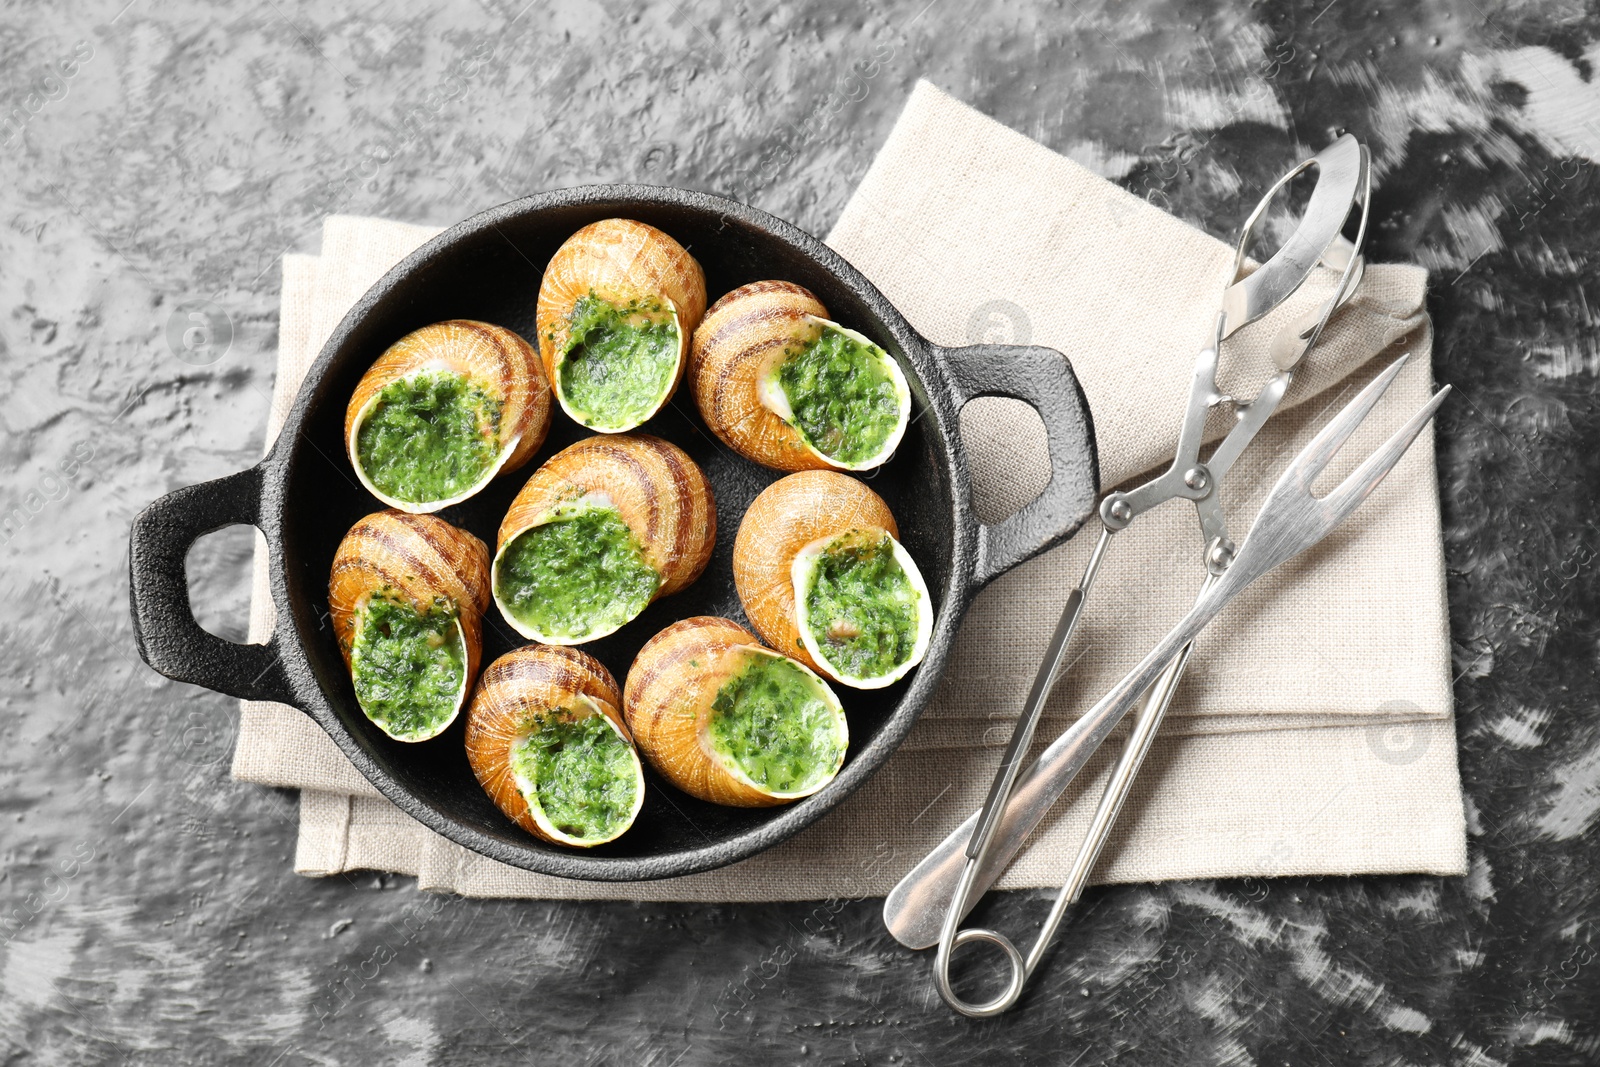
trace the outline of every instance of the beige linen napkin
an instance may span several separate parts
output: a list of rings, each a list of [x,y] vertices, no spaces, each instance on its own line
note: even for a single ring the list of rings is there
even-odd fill
[[[1182,690],[1094,876],[1099,883],[1214,876],[1404,872],[1463,873],[1465,841],[1451,702],[1441,540],[1430,430],[1345,529],[1238,600],[1199,642]],[[875,282],[923,333],[943,345],[1010,339],[1055,347],[1070,357],[1094,411],[1104,484],[1120,484],[1170,460],[1195,354],[1206,339],[1231,260],[1228,247],[922,83],[828,240]],[[417,875],[423,887],[470,895],[671,900],[778,900],[879,895],[979,804],[1059,610],[1096,536],[1094,522],[1082,536],[997,580],[977,598],[963,625],[942,685],[900,752],[838,810],[787,843],[730,868],[672,880],[620,885],[568,881],[529,874],[481,858],[431,833],[382,799],[306,716],[284,706],[245,701],[233,773],[241,779],[303,790],[296,871],[316,876],[369,867]],[[1408,351],[1412,362],[1347,450],[1346,470],[1427,398],[1431,354],[1422,269],[1377,265],[1295,382],[1288,404],[1237,466],[1224,502],[1236,536],[1242,536],[1267,486],[1327,414],[1386,360]],[[1076,645],[1082,652],[1053,699],[1039,737],[1050,738],[1136,661],[1184,611],[1202,579],[1194,510],[1176,502],[1143,518],[1115,541]],[[306,369],[347,308],[388,268],[436,231],[392,222],[338,217],[326,220],[320,256],[285,256],[279,373],[267,440],[274,438]],[[982,515],[993,520],[1023,505],[1049,480],[1041,423],[1011,401],[981,400],[962,416]],[[1003,888],[1057,885],[1083,831],[1114,753],[1100,754],[1001,881]],[[1248,396],[1267,375],[1266,345],[1277,323],[1313,305],[1332,283],[1319,278],[1288,308],[1224,346],[1224,381]],[[273,624],[262,559],[258,556],[251,638],[262,641]]]

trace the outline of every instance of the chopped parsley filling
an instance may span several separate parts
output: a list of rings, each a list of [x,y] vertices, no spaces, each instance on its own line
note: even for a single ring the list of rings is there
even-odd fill
[[[550,520],[522,531],[507,545],[496,566],[494,579],[497,596],[515,620],[547,638],[577,641],[608,633],[637,616],[652,601],[661,579],[646,561],[639,541],[614,508],[586,505],[561,508]]]
[[[590,292],[576,301],[569,315],[566,346],[557,372],[564,402],[581,423],[596,428],[629,429],[645,421],[660,404],[674,382],[680,349],[679,329],[670,309],[658,301],[646,300],[616,305]]]
[[[511,764],[518,786],[531,807],[536,804],[550,825],[564,835],[582,841],[604,841],[616,836],[626,825],[633,812],[638,786],[634,757],[629,744],[602,714],[591,714],[575,718],[553,713],[534,718],[531,730],[512,745]]]
[[[386,496],[413,504],[455,498],[477,484],[496,462],[501,405],[483,389],[462,376],[448,371],[429,371],[396,380],[383,388],[356,434],[356,455],[369,482]]]
[[[842,464],[859,464],[879,455],[900,424],[902,409],[897,383],[887,366],[890,356],[875,345],[866,344],[839,329],[826,325],[815,338],[790,350],[777,368],[777,381],[793,414],[792,424],[815,450]]]
[[[352,678],[358,701],[367,717],[392,737],[402,740],[423,740],[438,734],[455,714],[468,660],[453,605],[441,598],[425,612],[419,612],[407,599],[380,595],[368,599],[351,647]]]
[[[808,629],[820,650],[839,676],[867,679],[885,676],[910,659],[917,643],[921,595],[895,556],[893,541],[886,532],[852,531],[835,538],[816,559],[808,588],[803,591]]]
[[[714,751],[737,767],[753,783],[776,794],[810,791],[832,777],[842,762],[845,747],[840,713],[823,683],[797,663],[782,656],[750,653],[740,671],[722,685],[714,699],[708,731]]]

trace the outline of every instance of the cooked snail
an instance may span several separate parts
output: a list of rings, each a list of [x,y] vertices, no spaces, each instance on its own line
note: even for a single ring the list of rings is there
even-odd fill
[[[515,332],[486,323],[461,319],[431,324],[404,336],[383,353],[361,379],[346,409],[345,436],[348,454],[361,483],[388,506],[410,513],[432,513],[471,497],[497,475],[520,468],[542,444],[550,423],[549,388],[535,350]]]
[[[544,369],[563,409],[577,422],[596,431],[611,433],[633,429],[652,417],[675,391],[681,379],[690,338],[706,307],[705,279],[701,267],[678,242],[653,226],[627,219],[607,219],[586,226],[561,245],[546,268],[537,299],[536,320]]]
[[[637,744],[660,774],[677,787],[701,799],[730,806],[750,807],[775,805],[814,793],[832,780],[841,767],[848,744],[848,724],[839,701],[823,679],[805,665],[761,645],[757,638],[730,620],[705,615],[678,622],[661,631],[639,651],[625,682],[624,712]]]
[[[761,281],[745,285],[723,296],[709,309],[694,335],[689,374],[697,405],[710,428],[735,451],[757,463],[785,471],[813,469],[864,470],[880,465],[894,453],[908,425],[911,393],[897,361],[868,338],[828,320],[827,310],[806,288],[784,281]]]
[[[475,678],[481,654],[481,619],[489,598],[489,556],[480,539],[433,516],[387,511],[365,516],[350,529],[336,550],[329,583],[330,612],[336,638],[351,674],[357,699],[365,715],[389,736],[401,741],[421,741],[437,736],[454,721]]]
[[[745,611],[756,631],[770,644],[834,680],[861,689],[883,688],[902,677],[924,658],[933,625],[932,599],[918,568],[899,541],[895,520],[883,500],[858,480],[832,471],[806,471],[784,477],[766,488],[747,510],[736,537],[733,560],[735,584]]]
[[[659,438],[646,435],[609,435],[583,439],[547,460],[517,494],[499,529],[493,573],[493,596],[510,625],[526,638],[548,644],[577,644],[607,636],[638,615],[653,599],[679,591],[701,575],[715,545],[716,517],[711,488],[703,473],[681,449]]]
[[[468,711],[466,738],[467,759],[484,790],[504,813],[541,840],[587,848],[616,839],[631,826],[642,805],[645,789],[641,763],[620,713],[621,694],[613,677],[600,662],[582,651],[555,646],[528,645],[501,656],[486,669]]]

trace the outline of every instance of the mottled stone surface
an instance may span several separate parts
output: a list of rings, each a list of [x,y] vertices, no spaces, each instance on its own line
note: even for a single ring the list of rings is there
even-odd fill
[[[854,1062],[1548,1064],[1600,1062],[1595,822],[1600,815],[1595,526],[1600,214],[1591,159],[1600,158],[1599,21],[1576,4],[1301,2],[1122,3],[770,2],[366,5],[277,0],[227,9],[186,0],[32,1],[0,15],[0,375],[0,586],[7,608],[0,630],[0,1061],[8,1063],[464,1063],[494,1056],[552,1063]],[[126,613],[126,525],[158,493],[245,467],[258,457],[273,371],[279,254],[314,249],[321,217],[336,210],[444,224],[524,192],[591,181],[640,180],[720,190],[825,233],[920,75],[1221,236],[1237,225],[1263,181],[1343,128],[1367,138],[1377,161],[1375,257],[1432,267],[1439,377],[1459,390],[1441,417],[1441,463],[1472,869],[1469,877],[1206,882],[1093,890],[1018,1013],[980,1025],[952,1016],[933,995],[926,956],[903,952],[880,927],[877,901],[721,906],[479,902],[423,896],[405,879],[370,875],[313,882],[293,876],[294,798],[228,780],[235,702],[158,678],[137,660]],[[250,539],[235,530],[196,549],[194,590],[219,633],[242,635]],[[1036,921],[1045,895],[1013,894],[992,908],[1013,929]]]

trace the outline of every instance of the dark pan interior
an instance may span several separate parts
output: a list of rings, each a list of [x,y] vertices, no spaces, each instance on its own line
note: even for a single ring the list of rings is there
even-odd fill
[[[721,808],[680,793],[647,770],[647,799],[636,825],[618,841],[586,852],[538,843],[501,814],[475,782],[462,747],[465,715],[442,737],[411,746],[386,739],[361,713],[326,619],[328,569],[339,539],[360,516],[382,508],[356,481],[341,443],[346,402],[363,372],[389,344],[413,329],[446,318],[470,317],[512,328],[531,340],[541,270],[561,242],[586,223],[619,214],[656,225],[683,243],[705,268],[710,301],[745,282],[779,277],[811,288],[837,320],[872,337],[901,360],[914,393],[914,420],[895,459],[867,479],[893,509],[904,541],[934,590],[939,618],[931,660],[894,687],[869,693],[836,686],[848,713],[852,741],[846,766],[864,758],[878,764],[893,746],[873,745],[898,705],[925,702],[935,679],[917,685],[919,673],[937,669],[955,626],[963,577],[952,573],[958,534],[948,447],[928,411],[930,374],[919,341],[897,315],[874,313],[875,293],[859,292],[794,243],[753,220],[728,217],[710,197],[700,203],[640,202],[630,199],[554,204],[529,201],[487,214],[492,223],[467,222],[399,268],[357,308],[331,342],[331,361],[305,398],[304,422],[287,464],[282,520],[288,594],[305,653],[338,721],[391,785],[467,832],[450,836],[519,866],[575,877],[637,878],[716,866],[771,844],[779,835],[761,832],[790,809]],[[686,591],[658,601],[614,636],[585,646],[623,682],[633,657],[647,639],[675,620],[702,614],[726,616],[748,626],[731,580],[731,550],[740,519],[752,498],[780,475],[734,455],[705,429],[686,384],[645,430],[677,443],[704,469],[714,488],[719,522],[715,554],[704,575]],[[555,407],[549,439],[529,464],[440,516],[475,533],[493,549],[498,525],[514,495],[538,464],[587,433]],[[491,605],[485,628],[484,665],[522,642]],[[830,807],[865,776],[847,775],[800,806]],[[695,852],[692,862],[671,860]]]

